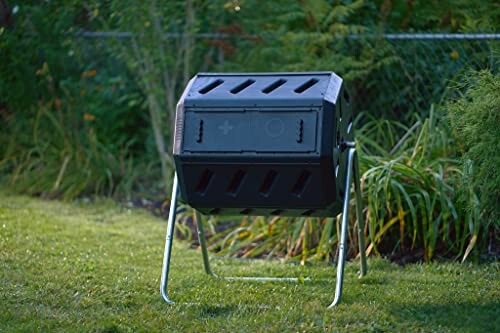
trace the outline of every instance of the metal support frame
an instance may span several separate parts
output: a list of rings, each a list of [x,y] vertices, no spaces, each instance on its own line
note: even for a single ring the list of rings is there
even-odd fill
[[[345,183],[345,196],[343,205],[341,229],[339,248],[335,294],[333,302],[328,307],[328,309],[337,305],[340,301],[342,294],[343,277],[345,260],[345,250],[349,208],[350,194],[350,189],[352,178],[354,179],[356,207],[358,240],[360,255],[360,278],[364,276],[367,272],[367,268],[365,251],[364,228],[364,219],[362,213],[362,205],[360,187],[359,168],[357,154],[353,144],[348,145],[347,164],[347,169]],[[168,304],[175,304],[168,296],[167,290],[170,261],[174,231],[178,193],[178,182],[177,175],[175,173],[168,221],[160,290],[163,298]],[[201,218],[201,214],[195,210],[195,218],[198,236],[200,244],[205,272],[215,278],[230,280],[271,281],[281,281],[298,282],[299,278],[287,277],[225,277],[219,276],[212,271],[209,260],[204,231]]]
[[[350,188],[353,169],[354,171],[354,178],[356,197],[356,203],[358,223],[358,232],[360,255],[360,277],[363,277],[367,271],[363,228],[364,230],[364,221],[362,213],[362,209],[359,174],[359,165],[355,148],[349,148],[348,152],[348,156],[345,185],[345,195],[343,205],[340,240],[339,247],[339,256],[338,261],[335,294],[333,302],[328,307],[328,309],[337,305],[340,301],[342,293],[344,267],[345,261],[345,250],[349,208],[350,194]]]
[[[175,304],[168,296],[167,288],[171,254],[173,237],[174,237],[174,228],[176,216],[176,211],[178,195],[178,178],[176,172],[173,181],[173,186],[168,219],[167,226],[166,242],[165,243],[164,256],[161,279],[161,284],[160,291],[163,298],[166,302],[170,304]]]

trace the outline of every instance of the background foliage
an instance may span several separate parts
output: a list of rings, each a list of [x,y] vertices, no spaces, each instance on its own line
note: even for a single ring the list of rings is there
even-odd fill
[[[462,168],[462,177],[457,188],[467,209],[467,220],[472,221],[484,221],[495,229],[495,234],[498,234],[500,214],[500,156],[498,152],[500,148],[500,82],[499,75],[486,71],[474,73],[466,79],[457,89],[464,92],[458,99],[450,101],[447,105],[450,121],[455,131],[456,139],[461,155],[460,163]]]
[[[500,19],[500,7],[496,2],[484,1],[480,7],[466,0],[426,1],[393,1],[389,0],[323,1],[192,0],[163,2],[58,0],[41,4],[37,1],[25,1],[20,5],[0,0],[0,182],[14,190],[52,198],[74,199],[82,196],[105,195],[117,198],[160,197],[169,188],[172,170],[170,143],[176,102],[189,77],[200,71],[287,71],[331,70],[346,78],[357,101],[363,98],[371,102],[357,106],[358,148],[361,152],[362,185],[370,253],[392,256],[404,261],[441,256],[465,259],[482,255],[498,255],[498,160],[494,150],[498,145],[498,42],[491,42],[483,49],[471,44],[453,51],[433,52],[441,47],[438,42],[423,53],[453,63],[453,68],[423,66],[427,57],[417,55],[415,45],[398,48],[378,36],[386,32],[497,32]],[[212,248],[224,253],[240,256],[283,256],[303,260],[333,260],[338,239],[338,219],[243,218],[229,224],[212,217],[206,221],[213,232]],[[444,94],[434,85],[436,77],[447,76],[457,82]],[[122,37],[85,38],[87,31],[126,32]],[[473,53],[480,54],[477,66],[471,68],[456,59]],[[416,74],[408,74],[394,65],[412,57]],[[433,92],[425,101],[412,94],[418,85]],[[350,232],[350,254],[355,256],[356,233]],[[413,98],[411,105],[402,103],[398,94]],[[390,79],[391,87],[381,87],[382,75]],[[471,70],[485,68],[486,72],[475,74]],[[409,86],[405,80],[409,75],[415,84]],[[189,235],[189,228],[180,228],[184,235]],[[362,35],[375,38],[351,38]]]

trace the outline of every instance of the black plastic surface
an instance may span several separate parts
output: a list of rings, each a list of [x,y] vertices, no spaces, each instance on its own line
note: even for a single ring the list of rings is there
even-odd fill
[[[343,200],[345,165],[345,157],[340,148],[342,140],[352,140],[352,113],[340,78],[332,72],[302,73],[199,74],[190,81],[178,103],[174,141],[174,157],[182,198],[193,207],[206,214],[280,215],[295,216],[336,216],[340,211]]]

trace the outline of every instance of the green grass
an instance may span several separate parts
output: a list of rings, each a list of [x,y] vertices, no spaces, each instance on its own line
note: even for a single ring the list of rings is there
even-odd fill
[[[131,332],[141,331],[186,332],[292,332],[327,331],[356,332],[372,331],[419,332],[495,332],[500,328],[500,271],[498,263],[482,265],[447,263],[406,266],[402,268],[381,259],[370,259],[370,273],[365,279],[357,279],[357,262],[349,263],[346,268],[343,303],[335,309],[325,310],[333,298],[334,268],[319,264],[303,266],[282,262],[215,260],[214,269],[223,273],[309,276],[318,280],[301,284],[270,282],[228,282],[214,279],[204,275],[200,252],[189,248],[187,243],[177,242],[173,251],[170,295],[178,304],[171,306],[164,303],[158,293],[166,223],[143,211],[132,211],[109,202],[93,204],[72,204],[42,200],[0,193],[0,332],[38,331]]]

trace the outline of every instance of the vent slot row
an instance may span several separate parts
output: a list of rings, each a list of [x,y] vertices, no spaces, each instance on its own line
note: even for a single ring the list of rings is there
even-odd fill
[[[288,81],[284,79],[278,79],[260,91],[265,94],[269,94],[285,84]],[[226,81],[219,79],[212,81],[204,87],[197,91],[201,94],[206,94],[213,90],[224,83]],[[306,91],[319,82],[319,79],[310,79],[299,86],[294,90],[295,93],[300,94]],[[233,94],[237,94],[250,86],[256,82],[256,81],[252,79],[248,79],[243,82],[229,91]],[[344,90],[344,97],[345,101],[349,104],[350,100],[348,93]]]

